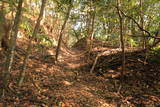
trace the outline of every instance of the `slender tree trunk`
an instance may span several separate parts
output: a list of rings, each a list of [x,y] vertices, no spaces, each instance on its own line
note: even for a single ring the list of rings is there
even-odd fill
[[[90,42],[89,53],[89,57],[92,50],[93,45],[94,31],[95,17],[95,13],[93,13],[91,21],[91,25],[90,38]]]
[[[27,48],[27,52],[25,57],[23,61],[23,63],[22,70],[20,76],[19,85],[20,87],[23,82],[25,76],[25,72],[27,65],[28,59],[29,61],[29,56],[32,50],[32,42],[35,37],[37,34],[39,29],[40,23],[43,17],[44,10],[45,8],[46,0],[42,0],[42,3],[40,12],[39,16],[37,20],[37,22],[34,29],[32,36],[30,40]]]
[[[3,80],[3,97],[5,93],[6,88],[7,89],[9,77],[13,61],[14,56],[14,52],[16,45],[17,35],[20,21],[22,10],[22,8],[23,0],[19,0],[18,6],[17,8],[17,12],[15,17],[13,26],[11,34],[10,46],[7,53],[8,54],[6,60],[3,72],[3,77],[4,75]]]
[[[63,24],[60,32],[58,44],[56,51],[55,61],[58,61],[58,58],[61,45],[63,33],[64,30],[67,22],[69,18],[71,9],[72,9],[72,5],[69,5],[67,13]]]
[[[134,20],[133,22],[130,18],[131,22],[131,32],[133,36],[135,33],[135,25]]]
[[[143,5],[144,1],[142,0],[140,0],[140,24],[143,29],[144,27],[144,23],[143,10]],[[143,35],[142,46],[144,50],[146,47],[146,40],[145,36],[144,31],[141,31],[142,37]]]
[[[123,19],[121,11],[119,9],[121,5],[120,0],[117,0],[117,8],[119,19],[120,27],[119,25],[120,33],[120,39],[121,43],[122,55],[122,68],[121,77],[122,75],[121,81],[123,81],[123,77],[125,70],[125,48],[124,41],[123,28]]]
[[[99,56],[99,55],[98,53],[95,59],[91,69],[90,68],[90,73],[93,73],[95,67],[97,63]]]
[[[90,8],[87,9],[87,13],[86,26],[86,32],[87,30],[86,34],[87,32],[87,37],[90,37],[91,27],[90,29],[91,25],[91,18],[92,20],[90,12],[91,9],[91,5]]]
[[[112,22],[110,20],[108,23],[108,32],[106,33],[111,34],[112,32],[114,27]]]
[[[89,17],[88,21],[89,25],[88,23],[88,33],[87,31],[89,39],[89,44],[88,42],[89,46],[89,51],[88,49],[89,53],[88,51],[88,56],[87,60],[89,60],[91,53],[92,49],[93,45],[92,47],[93,43],[94,31],[95,17],[95,7],[93,5],[93,1],[91,0],[89,5],[90,7],[89,6],[90,11],[89,9],[88,19]]]
[[[103,32],[105,36],[107,32],[106,23],[105,21],[103,24],[103,29],[104,31]]]

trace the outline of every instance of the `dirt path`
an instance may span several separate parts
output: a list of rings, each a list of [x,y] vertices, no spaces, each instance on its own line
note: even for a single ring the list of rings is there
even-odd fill
[[[67,53],[63,52],[60,57],[60,61],[55,65],[52,60],[53,59],[48,58],[46,63],[41,56],[37,54],[37,57],[32,57],[29,63],[28,68],[26,72],[29,74],[22,87],[18,87],[16,83],[18,79],[19,68],[20,68],[19,64],[15,65],[12,81],[9,86],[10,91],[8,91],[6,97],[0,99],[0,106],[3,105],[7,107],[21,106],[24,107],[142,107],[147,105],[149,107],[156,107],[160,102],[160,95],[158,90],[158,86],[159,80],[150,74],[149,70],[155,70],[157,77],[160,73],[156,73],[159,69],[149,64],[145,65],[141,62],[142,58],[141,53],[127,54],[130,62],[127,61],[127,70],[131,73],[125,74],[125,80],[121,87],[120,83],[119,78],[115,78],[110,74],[119,73],[118,69],[119,65],[112,65],[121,63],[119,60],[119,48],[115,49],[101,48],[103,51],[103,56],[99,60],[95,68],[95,72],[102,70],[105,74],[97,76],[96,73],[90,74],[89,71],[91,67],[86,60],[86,56],[83,51],[74,50],[68,50]],[[94,53],[101,51],[100,48],[96,48]],[[82,69],[84,65],[87,69]],[[17,59],[17,62],[20,62],[20,59]],[[152,81],[156,81],[158,83],[153,83]],[[134,74],[133,71],[137,71]],[[117,92],[121,90],[121,93]],[[111,64],[111,66],[107,65]]]
[[[127,66],[125,79],[126,79],[121,87],[119,79],[114,78],[117,77],[120,73],[119,64],[120,62],[121,65],[121,61],[119,62],[120,48],[114,49],[105,48],[100,50],[98,48],[93,51],[102,51],[101,56],[99,64],[96,69],[101,69],[104,71],[106,68],[106,73],[103,73],[105,74],[101,76],[97,76],[94,74],[90,74],[89,71],[90,68],[83,72],[80,68],[85,65],[87,64],[86,58],[85,54],[81,54],[85,52],[75,50],[73,51],[69,54],[64,54],[61,61],[62,66],[65,68],[65,75],[67,79],[68,77],[68,73],[72,73],[73,75],[73,79],[68,83],[72,83],[71,87],[67,91],[67,95],[66,100],[69,96],[73,96],[71,98],[74,103],[74,104],[78,104],[74,107],[120,107],[118,106],[127,107],[131,107],[144,106],[146,105],[151,106],[155,106],[160,104],[160,96],[154,94],[159,93],[158,91],[154,92],[155,88],[153,86],[149,86],[147,89],[145,86],[136,86],[139,84],[145,84],[147,83],[143,81],[149,81],[145,78],[149,77],[148,79],[152,76],[150,72],[141,72],[141,70],[148,71],[151,69],[152,65],[146,65],[142,62],[144,57],[143,56],[144,54],[139,51],[135,50],[131,50],[134,52],[132,52],[128,48],[126,55],[127,58],[126,63]],[[144,76],[139,78],[138,73],[139,73]],[[138,62],[133,62],[132,61],[137,59]],[[102,65],[100,64],[105,64],[105,63],[109,65]],[[121,88],[121,95],[119,92]],[[159,71],[155,71],[156,74]],[[156,87],[159,84],[155,84]],[[126,95],[130,93],[130,96]],[[148,90],[148,91],[143,91],[145,90],[143,89]],[[104,62],[104,58],[105,60],[107,62]],[[142,80],[138,79],[142,78]],[[153,81],[148,80],[151,82]],[[138,81],[138,83],[135,82]],[[150,93],[148,93],[149,90]],[[104,67],[107,66],[109,67]],[[135,71],[137,72],[132,72]],[[131,92],[133,91],[134,93]],[[146,103],[149,102],[151,103]]]
[[[66,107],[116,107],[119,105],[126,105],[130,104],[124,101],[122,104],[122,99],[120,95],[118,93],[117,95],[118,87],[112,85],[115,84],[113,80],[112,83],[110,80],[102,78],[103,77],[98,77],[94,74],[91,74],[87,71],[82,71],[78,68],[87,64],[87,61],[85,52],[76,50],[73,51],[68,52],[70,53],[63,53],[59,61],[59,65],[64,68],[62,74],[57,74],[61,76],[56,77],[60,79],[63,74],[63,79],[60,83],[63,85],[61,89],[59,90],[55,90],[57,91],[53,93],[57,93],[61,94],[59,96],[63,95],[63,97],[65,105],[68,104],[70,105]],[[114,49],[116,50],[110,50],[110,53],[112,53],[118,49]],[[106,52],[109,54],[109,51]]]

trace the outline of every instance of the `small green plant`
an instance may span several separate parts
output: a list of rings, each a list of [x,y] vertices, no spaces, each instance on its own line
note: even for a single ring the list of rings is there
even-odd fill
[[[31,36],[32,34],[33,28],[31,24],[30,24],[27,20],[23,22],[20,26],[20,27],[26,31],[27,35],[27,36]]]
[[[127,38],[128,45],[129,43],[131,47],[137,47],[138,45],[138,43],[132,38]]]
[[[38,34],[34,37],[39,41],[41,42],[39,43],[48,47],[51,47],[52,46],[54,41],[51,39],[50,39],[48,35],[44,34]]]

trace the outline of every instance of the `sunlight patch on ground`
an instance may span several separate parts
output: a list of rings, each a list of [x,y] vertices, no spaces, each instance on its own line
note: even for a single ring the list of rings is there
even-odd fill
[[[80,64],[82,63],[75,64],[71,63],[68,63],[68,66],[71,68],[78,68],[82,66],[86,65],[86,63]]]
[[[120,76],[120,72],[119,72],[115,70],[109,69],[110,70],[106,70],[106,71],[103,75],[106,77],[110,77],[114,78]]]
[[[74,83],[72,83],[68,81],[62,81],[63,84],[67,86],[69,86],[73,84]]]
[[[100,103],[100,107],[117,107],[115,105],[106,103],[106,101],[102,99],[99,99],[98,102]]]

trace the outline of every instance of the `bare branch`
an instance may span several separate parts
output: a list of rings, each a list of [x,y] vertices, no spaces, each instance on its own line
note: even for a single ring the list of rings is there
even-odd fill
[[[115,7],[122,13],[122,15],[132,20],[138,27],[141,31],[143,31],[148,34],[146,37],[150,37],[156,39],[160,39],[160,37],[152,36],[150,32],[141,27],[141,25],[132,17],[127,15],[120,9],[118,8],[120,7],[114,6]]]

